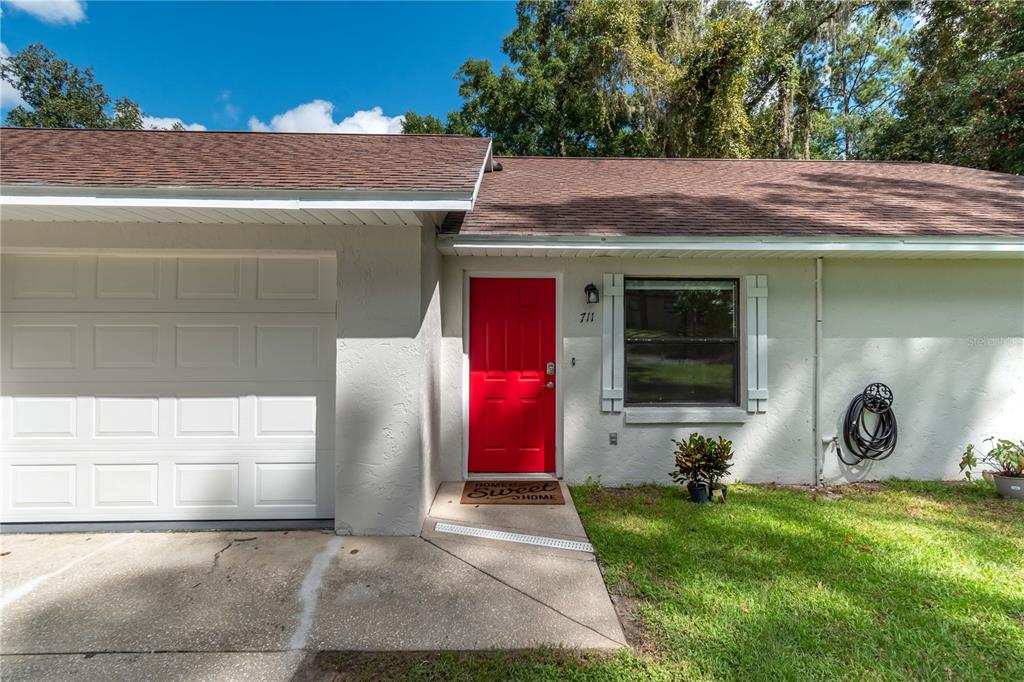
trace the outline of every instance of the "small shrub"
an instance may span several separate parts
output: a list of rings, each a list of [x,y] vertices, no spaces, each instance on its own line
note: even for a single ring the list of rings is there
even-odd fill
[[[697,433],[691,433],[688,439],[684,441],[672,439],[676,446],[675,455],[676,470],[669,474],[677,483],[684,484],[689,482],[706,483],[709,489],[719,487],[721,479],[728,474],[731,467],[734,454],[731,441],[720,436],[717,440],[705,437]]]
[[[978,456],[974,444],[968,444],[960,463],[960,469],[968,480],[972,480],[972,470],[980,464],[985,464],[992,468],[996,474],[1007,477],[1024,477],[1024,441],[1016,442],[1006,439],[999,439],[991,437],[984,441],[995,443],[985,455]]]

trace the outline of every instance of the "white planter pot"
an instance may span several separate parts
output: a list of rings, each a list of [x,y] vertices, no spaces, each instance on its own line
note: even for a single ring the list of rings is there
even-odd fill
[[[1024,477],[1011,477],[994,474],[993,478],[996,485],[998,494],[1003,498],[1012,499],[1024,500]]]

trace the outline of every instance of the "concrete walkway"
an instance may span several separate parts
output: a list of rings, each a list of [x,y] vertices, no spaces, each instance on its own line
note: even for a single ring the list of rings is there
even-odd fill
[[[432,530],[437,520],[570,538],[583,538],[583,529],[571,504],[563,507],[477,507],[458,504],[459,484],[442,486],[420,538],[339,538],[330,533],[313,531],[12,535],[0,537],[2,596],[0,677],[5,680],[289,680],[310,654],[319,650],[397,650],[519,648],[548,644],[602,649],[620,646],[625,641],[592,554],[441,534]]]

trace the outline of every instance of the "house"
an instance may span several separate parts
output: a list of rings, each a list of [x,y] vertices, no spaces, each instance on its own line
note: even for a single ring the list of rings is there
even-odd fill
[[[695,431],[730,438],[738,453],[733,475],[741,480],[805,483],[900,477],[952,478],[963,444],[995,434],[1021,437],[1024,426],[1024,178],[932,164],[747,160],[494,158],[486,138],[144,131],[2,129],[0,136],[2,284],[2,512],[4,524],[128,521],[330,520],[344,534],[416,534],[440,481],[482,476],[598,478],[609,485],[668,480],[673,438]],[[848,466],[838,460],[842,421],[848,402],[873,381],[892,387],[900,441],[891,458]]]

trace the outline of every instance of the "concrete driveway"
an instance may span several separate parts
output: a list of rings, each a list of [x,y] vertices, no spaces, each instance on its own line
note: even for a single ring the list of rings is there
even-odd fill
[[[0,538],[3,619],[0,628],[0,675],[5,680],[289,680],[311,654],[321,650],[413,650],[517,648],[547,645],[614,649],[625,641],[592,554],[443,534],[432,530],[438,519],[462,523],[488,519],[450,502],[443,487],[420,538],[343,538],[324,531],[304,531],[7,535]],[[521,526],[490,526],[529,532],[540,530],[565,538],[577,537],[583,530],[557,521],[550,507],[529,507],[526,514],[495,518],[520,522]]]

